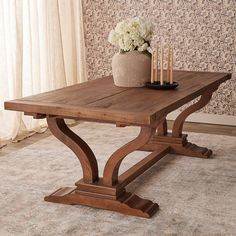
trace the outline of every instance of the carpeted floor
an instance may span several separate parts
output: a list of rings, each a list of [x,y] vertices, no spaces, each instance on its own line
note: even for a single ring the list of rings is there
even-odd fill
[[[73,186],[74,182],[81,178],[81,169],[78,160],[74,157],[73,153],[52,136],[3,157],[0,161],[0,236],[15,236],[22,235],[33,236],[40,235],[47,236],[74,235],[78,236],[117,235],[153,236],[162,235],[236,235],[236,137],[191,133],[189,139],[201,145],[205,145],[214,150],[215,154],[212,159],[203,159],[181,156],[169,155],[128,186],[129,190],[134,191],[141,196],[158,202],[160,206],[159,212],[152,219],[146,219],[124,215],[109,211],[81,206],[72,206],[50,203],[43,201],[43,197],[62,186]],[[121,145],[134,137],[138,134],[139,129],[134,127],[118,128],[112,125],[92,123],[84,123],[72,128],[88,142],[94,151],[99,161],[99,169],[102,170],[108,156]],[[127,157],[122,166],[123,170],[128,168],[134,162],[143,157],[145,153],[137,152]]]

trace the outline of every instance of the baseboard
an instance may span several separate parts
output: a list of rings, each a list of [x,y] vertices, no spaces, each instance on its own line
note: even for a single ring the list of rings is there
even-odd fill
[[[200,113],[193,113],[188,117],[186,121],[191,122],[203,123],[208,124],[226,125],[229,126],[236,126],[236,118],[235,116],[221,115],[210,114]],[[181,113],[178,111],[174,111],[167,116],[167,120],[175,120],[175,118]]]

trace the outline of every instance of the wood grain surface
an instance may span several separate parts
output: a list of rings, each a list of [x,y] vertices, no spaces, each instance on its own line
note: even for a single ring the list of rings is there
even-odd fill
[[[216,89],[223,82],[230,78],[232,74],[224,73],[174,71],[174,80],[180,84],[176,90],[163,91],[152,90],[145,88],[124,88],[116,87],[113,82],[112,77],[110,76],[87,82],[52,91],[32,96],[5,102],[5,109],[11,110],[22,111],[28,114],[35,114],[56,116],[68,117],[82,119],[100,120],[106,122],[122,123],[136,125],[152,125],[156,120],[195,98],[210,89]]]

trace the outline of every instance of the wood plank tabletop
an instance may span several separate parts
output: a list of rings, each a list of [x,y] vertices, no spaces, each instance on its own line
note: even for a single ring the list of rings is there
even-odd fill
[[[227,73],[174,71],[174,81],[179,82],[179,87],[174,90],[153,90],[146,88],[124,88],[116,87],[111,76],[106,77],[48,92],[32,96],[5,102],[5,109],[11,110],[22,111],[27,113],[59,116],[79,119],[98,120],[104,122],[124,123],[138,125],[150,125],[156,120],[181,106],[202,94],[205,90],[215,89],[223,82],[231,78],[231,74]]]

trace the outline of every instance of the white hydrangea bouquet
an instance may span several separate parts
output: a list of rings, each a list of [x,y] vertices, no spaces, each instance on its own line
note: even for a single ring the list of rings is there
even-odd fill
[[[130,18],[122,21],[118,23],[115,29],[111,30],[110,34],[109,35],[108,40],[112,45],[117,46],[120,48],[120,52],[128,52],[136,50],[140,52],[144,52],[147,51],[151,53],[150,42],[153,32],[153,24],[150,22],[142,18],[136,17],[134,18]]]

